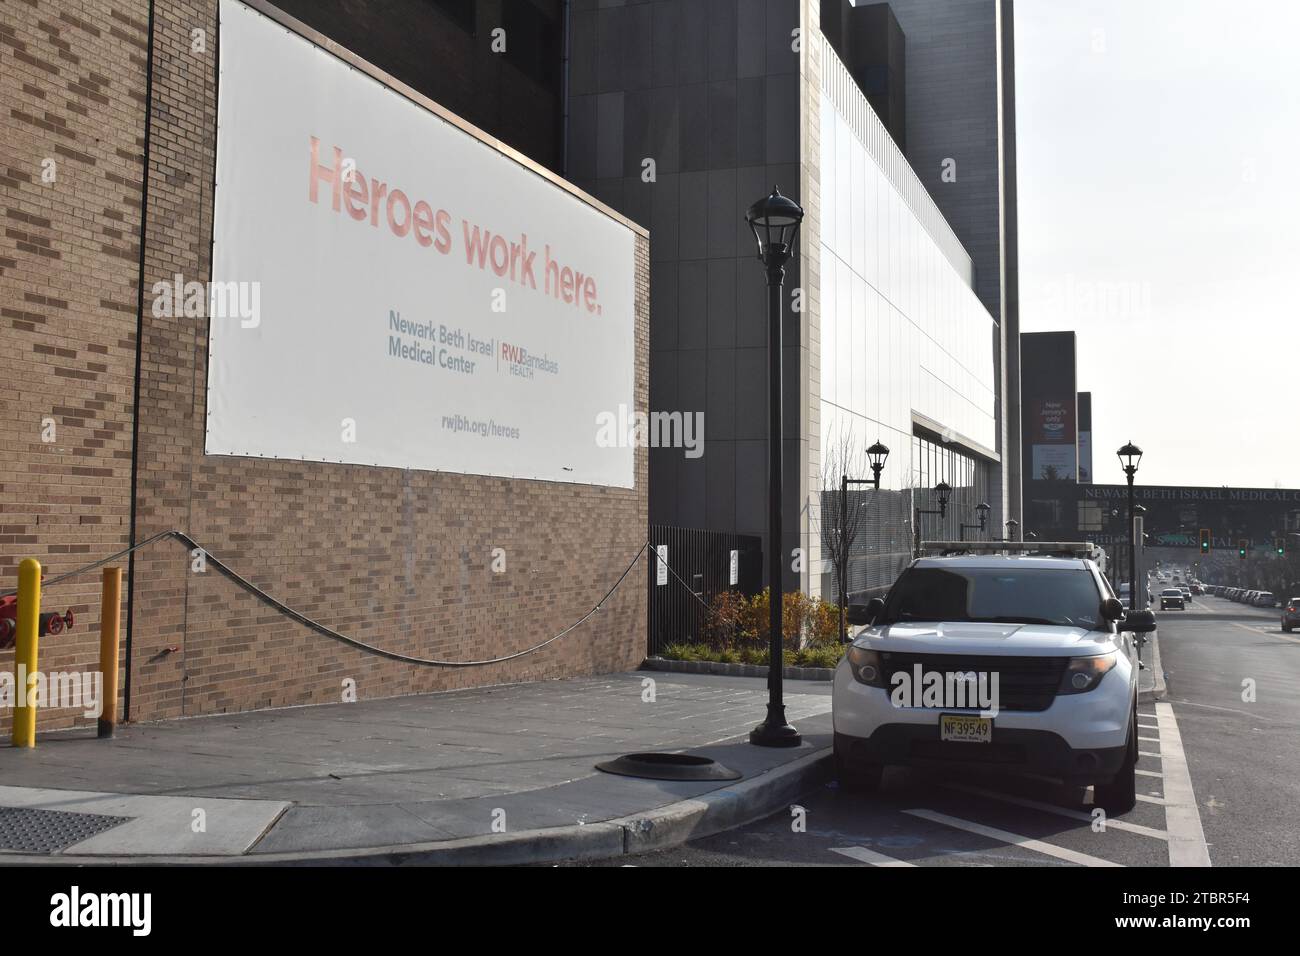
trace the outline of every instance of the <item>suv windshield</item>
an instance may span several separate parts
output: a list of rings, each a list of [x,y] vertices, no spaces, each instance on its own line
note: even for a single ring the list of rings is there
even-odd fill
[[[1102,596],[1092,575],[1085,568],[959,568],[916,567],[905,571],[891,590],[877,625],[923,621],[1045,624],[1104,629],[1108,626],[1101,618]]]

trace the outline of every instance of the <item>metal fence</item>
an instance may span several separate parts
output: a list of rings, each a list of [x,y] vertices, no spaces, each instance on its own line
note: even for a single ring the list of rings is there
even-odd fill
[[[761,590],[763,584],[761,539],[756,536],[656,525],[650,526],[650,541],[653,552],[648,563],[648,656],[656,656],[668,644],[700,641],[703,636],[706,607],[718,593],[730,589],[751,595]],[[732,584],[732,555],[735,551],[736,582]],[[662,565],[657,555],[666,555],[666,567]]]
[[[852,602],[862,602],[874,596],[882,596],[912,558],[913,495],[911,491],[880,490],[850,488],[847,507],[864,511],[857,523],[857,531],[848,545],[847,592]],[[824,527],[826,534],[838,534],[840,526],[840,494],[837,490],[821,492],[819,534]],[[823,560],[821,590],[822,599],[840,603],[839,584],[832,561]],[[823,547],[823,558],[829,552]]]

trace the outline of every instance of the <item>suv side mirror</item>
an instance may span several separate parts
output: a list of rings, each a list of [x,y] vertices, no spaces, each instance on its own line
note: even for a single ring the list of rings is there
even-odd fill
[[[1139,634],[1149,633],[1156,630],[1156,622],[1154,613],[1149,610],[1129,611],[1120,624],[1123,630]]]
[[[1123,604],[1119,599],[1113,598],[1109,598],[1102,601],[1101,611],[1103,619],[1109,622],[1117,621],[1123,618],[1125,614],[1125,608]]]
[[[847,608],[847,623],[855,626],[872,624],[884,608],[884,601],[879,598],[873,598],[866,604],[849,604]]]

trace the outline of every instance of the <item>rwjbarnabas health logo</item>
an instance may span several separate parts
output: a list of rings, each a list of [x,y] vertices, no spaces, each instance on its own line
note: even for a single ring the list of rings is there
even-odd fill
[[[981,709],[981,716],[995,717],[999,709],[999,674],[995,671],[947,671],[925,670],[920,663],[915,663],[910,671],[896,670],[890,677],[891,690],[890,697],[892,705],[897,708]]]

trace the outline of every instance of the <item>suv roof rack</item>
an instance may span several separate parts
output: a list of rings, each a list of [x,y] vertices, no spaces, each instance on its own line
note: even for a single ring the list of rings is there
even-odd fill
[[[985,554],[1019,554],[1032,556],[1097,559],[1103,552],[1101,548],[1092,542],[1068,541],[922,541],[919,556],[941,556]]]

